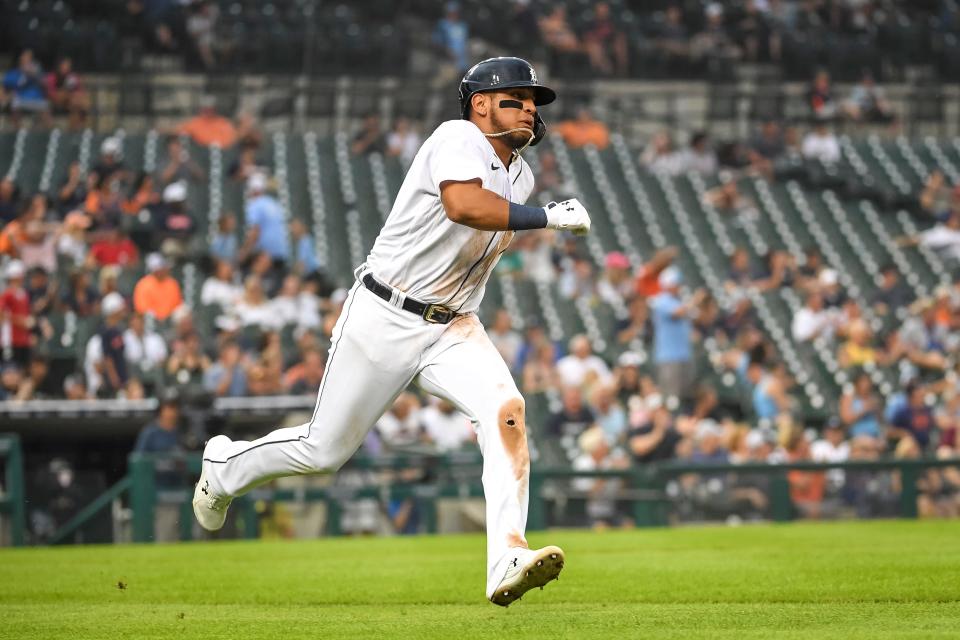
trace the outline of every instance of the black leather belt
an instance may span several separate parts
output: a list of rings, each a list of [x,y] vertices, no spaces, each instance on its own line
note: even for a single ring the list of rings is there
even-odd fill
[[[403,302],[402,309],[420,316],[429,323],[442,324],[448,324],[458,315],[455,311],[443,305],[425,303],[406,297]],[[372,274],[368,273],[363,276],[361,281],[367,289],[385,301],[390,302],[393,297],[393,289],[377,280]]]

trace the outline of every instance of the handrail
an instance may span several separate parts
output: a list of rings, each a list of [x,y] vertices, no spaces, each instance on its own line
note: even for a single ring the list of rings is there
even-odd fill
[[[49,541],[51,545],[58,544],[76,531],[101,510],[130,489],[132,482],[130,476],[125,476],[95,499],[55,532]]]

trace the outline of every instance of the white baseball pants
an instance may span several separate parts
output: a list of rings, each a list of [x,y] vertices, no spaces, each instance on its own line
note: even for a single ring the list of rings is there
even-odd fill
[[[335,472],[354,454],[373,425],[411,381],[427,392],[448,400],[473,421],[484,460],[482,479],[485,494],[488,543],[487,579],[489,583],[496,564],[510,547],[527,546],[524,536],[528,503],[529,461],[525,425],[524,402],[504,361],[489,339],[475,313],[460,316],[447,325],[432,324],[377,297],[357,281],[350,292],[334,330],[327,365],[311,420],[302,426],[280,429],[252,442],[236,441],[208,453],[205,462],[213,489],[225,496],[238,496],[274,478],[291,475]]]

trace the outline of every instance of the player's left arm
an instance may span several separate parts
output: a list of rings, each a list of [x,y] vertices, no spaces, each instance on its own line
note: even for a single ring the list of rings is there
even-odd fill
[[[551,203],[545,207],[532,207],[511,202],[491,191],[483,188],[481,180],[477,178],[469,181],[443,181],[440,185],[441,200],[447,216],[451,221],[477,229],[489,231],[520,230],[546,228],[569,230],[578,235],[586,234],[590,228],[591,223],[587,210],[574,198],[560,203]]]

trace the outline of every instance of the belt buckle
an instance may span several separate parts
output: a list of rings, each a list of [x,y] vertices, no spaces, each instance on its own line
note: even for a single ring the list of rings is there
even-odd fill
[[[446,324],[450,322],[455,315],[455,312],[451,309],[443,305],[429,304],[423,314],[423,319],[430,323],[439,324]]]

